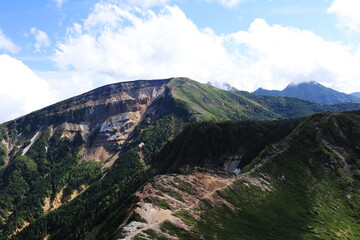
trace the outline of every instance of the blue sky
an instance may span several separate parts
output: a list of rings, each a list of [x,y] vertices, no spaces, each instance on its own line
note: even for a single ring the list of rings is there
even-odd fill
[[[317,81],[329,87],[349,93],[360,90],[360,1],[356,0],[157,0],[76,0],[39,0],[35,1],[15,0],[2,0],[0,4],[0,105],[0,122],[14,118],[47,105],[108,83],[138,79],[153,79],[177,76],[186,76],[204,83],[210,81],[220,86],[226,82],[242,90],[253,91],[259,87],[274,89],[283,89],[289,82]]]

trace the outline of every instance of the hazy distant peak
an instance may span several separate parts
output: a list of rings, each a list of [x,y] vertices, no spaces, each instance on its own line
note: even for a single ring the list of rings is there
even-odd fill
[[[360,92],[353,92],[355,93],[351,93],[350,95],[360,98]]]
[[[321,84],[316,81],[312,80],[311,81],[295,82],[290,82],[287,87],[295,87],[301,85],[319,85],[323,86]]]
[[[346,102],[360,102],[360,98],[356,97],[356,94],[351,95],[340,92],[324,86],[317,82],[312,80],[312,81],[303,82],[297,83],[293,82],[289,83],[287,87],[281,91],[273,90],[268,90],[260,88],[253,93],[258,94],[263,94],[276,96],[280,96],[295,97],[304,99],[322,104],[334,104]]]

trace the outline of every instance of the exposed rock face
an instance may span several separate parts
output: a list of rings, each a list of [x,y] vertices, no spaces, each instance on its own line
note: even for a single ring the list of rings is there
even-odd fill
[[[168,221],[172,224],[187,231],[191,230],[192,226],[185,222],[178,216],[179,212],[186,212],[195,219],[199,219],[201,206],[206,202],[209,204],[218,206],[225,205],[234,211],[238,211],[233,205],[220,197],[217,192],[222,191],[233,184],[238,177],[225,174],[221,175],[205,172],[197,172],[190,175],[180,175],[174,174],[155,177],[151,183],[146,184],[142,190],[136,193],[140,200],[136,205],[137,207],[130,213],[139,215],[144,222],[132,221],[125,225],[122,229],[123,240],[130,240],[136,237],[142,237],[147,238],[146,230],[155,232],[158,235],[170,239],[179,239],[162,231],[162,225]]]
[[[36,135],[27,137],[30,143],[23,147],[22,155],[25,155],[39,135],[42,132],[50,128],[51,132],[60,127],[64,130],[62,136],[73,140],[79,133],[84,141],[83,159],[89,160],[102,161],[109,159],[110,157],[120,151],[122,146],[136,126],[140,123],[145,112],[152,102],[165,92],[166,85],[171,79],[165,80],[125,82],[105,86],[76,97],[48,107],[21,118],[8,123],[8,126],[14,124],[18,124],[22,122],[29,122],[32,127],[36,126]],[[20,136],[9,140],[8,146],[15,145]]]

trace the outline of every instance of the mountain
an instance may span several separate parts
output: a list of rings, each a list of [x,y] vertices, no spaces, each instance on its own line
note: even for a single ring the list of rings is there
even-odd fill
[[[117,234],[118,238],[153,239],[293,239],[358,239],[360,232],[360,205],[358,200],[360,196],[360,176],[359,172],[360,162],[359,140],[360,132],[353,129],[360,129],[360,112],[336,114],[328,113],[317,114],[301,121],[260,123],[256,122],[220,123],[201,123],[190,126],[161,152],[158,160],[171,166],[171,170],[179,174],[166,174],[156,177],[135,193],[138,199],[131,211],[132,217]],[[226,173],[241,170],[235,167],[244,160],[252,159],[237,175]],[[205,169],[217,169],[226,171],[210,171]],[[272,128],[277,132],[271,137]]]
[[[268,90],[260,88],[253,92],[255,94],[263,94],[275,96],[282,96],[295,97],[304,99],[322,104],[334,104],[348,102],[360,102],[360,98],[354,95],[347,94],[340,92],[334,90],[326,87],[314,81],[309,82],[305,82],[297,84],[289,84],[285,89],[281,91],[273,90]]]
[[[358,133],[352,130],[360,127],[360,112],[338,114],[323,113],[301,120],[266,122],[211,123],[207,122],[191,124],[173,141],[162,150],[155,161],[166,165],[165,172],[178,172],[156,176],[135,193],[129,206],[130,212],[124,222],[109,221],[103,224],[96,231],[100,232],[96,239],[147,239],[170,239],[174,238],[185,239],[342,239],[357,239],[360,230],[357,223],[359,219],[359,171]],[[250,164],[241,169],[242,173],[236,176],[219,170],[207,170],[196,166],[206,167],[208,169],[220,169],[232,172],[243,158],[248,158],[251,154],[255,156]],[[110,229],[116,233],[103,236]],[[274,128],[276,131],[273,136],[269,136]],[[259,149],[255,149],[260,139]],[[116,227],[110,228],[114,222]]]
[[[284,120],[290,118],[305,117],[317,112],[327,111],[338,112],[360,109],[360,103],[345,103],[333,105],[323,105],[300,99],[259,95],[239,91],[231,92],[222,90],[184,78],[173,78],[160,80],[125,82],[108,85],[50,106],[22,117],[0,125],[0,239],[118,239],[125,221],[139,220],[136,214],[130,215],[142,198],[134,194],[152,179],[162,179],[162,174],[175,173],[184,173],[197,167],[201,167],[213,171],[220,169],[232,172],[250,167],[267,147],[290,135],[304,119]],[[357,133],[357,117],[347,126],[347,132],[351,128],[355,138]],[[230,123],[231,120],[243,120],[239,123]],[[306,139],[308,133],[304,132],[302,136]],[[227,123],[216,123],[220,121],[227,121]],[[348,115],[356,116],[355,112]],[[283,119],[279,121],[268,120]]]
[[[351,95],[356,97],[360,98],[360,92],[353,92],[355,93],[351,93]]]

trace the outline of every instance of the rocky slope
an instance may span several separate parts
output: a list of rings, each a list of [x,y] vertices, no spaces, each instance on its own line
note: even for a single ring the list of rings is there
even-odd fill
[[[21,155],[25,155],[41,133],[48,129],[52,133],[58,128],[63,128],[62,136],[71,140],[79,133],[84,141],[84,147],[81,158],[89,160],[103,161],[108,159],[119,151],[127,139],[129,135],[140,122],[149,105],[161,95],[164,94],[166,84],[171,80],[159,80],[155,81],[147,81],[127,82],[114,84],[99,88],[84,94],[45,108],[26,116],[4,124],[5,130],[15,128],[21,130],[16,137],[11,133],[8,133],[9,137],[2,142],[7,148],[10,153],[15,147],[22,148]],[[30,134],[27,138],[31,140],[25,145],[19,142],[21,138],[20,134]]]
[[[232,204],[219,197],[217,192],[225,189],[232,185],[239,177],[224,173],[220,174],[212,173],[200,169],[189,175],[181,175],[177,174],[157,176],[140,191],[135,194],[139,197],[139,201],[131,212],[130,218],[126,219],[127,224],[122,227],[119,236],[122,239],[147,238],[157,236],[161,236],[167,239],[178,239],[178,237],[170,235],[163,225],[172,224],[177,226],[189,232],[193,227],[192,224],[196,219],[200,221],[200,216],[201,212],[200,208],[204,206],[204,200],[216,206],[226,205],[234,210],[236,210]]]
[[[207,120],[217,121],[230,120],[266,120],[302,117],[325,110],[335,112],[360,109],[360,104],[352,103],[326,106],[299,99],[256,95],[245,92],[228,92],[184,78],[128,82],[108,85],[48,107],[12,121],[0,125],[0,239],[27,239],[75,239],[112,239],[128,213],[128,208],[138,201],[135,196],[129,197],[143,184],[156,175],[169,172],[185,173],[196,166],[235,172],[252,163],[253,159],[267,146],[280,140],[292,132],[301,120],[270,122],[214,123],[201,123],[188,126],[192,122]],[[199,147],[190,151],[185,150],[190,146]]]
[[[269,145],[263,152],[238,175],[205,171],[197,168],[185,175],[170,174],[156,177],[135,194],[140,198],[131,211],[132,217],[126,220],[117,233],[117,239],[358,239],[360,232],[359,222],[360,218],[359,191],[359,177],[360,161],[359,143],[360,116],[359,112],[335,115],[328,113],[316,115],[303,121],[294,131],[280,141]],[[194,151],[191,147],[184,145],[183,151]],[[223,154],[230,154],[226,150]]]

